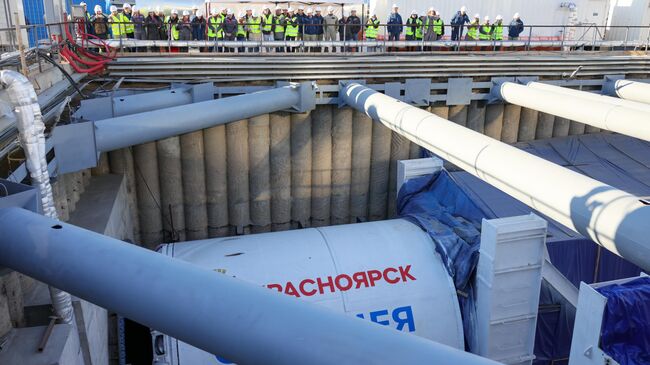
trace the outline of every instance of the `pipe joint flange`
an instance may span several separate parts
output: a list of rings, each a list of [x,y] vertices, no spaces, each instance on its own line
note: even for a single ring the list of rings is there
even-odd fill
[[[286,82],[282,81],[276,83],[276,87],[284,87],[288,86],[294,88],[299,94],[299,102],[291,106],[290,112],[302,113],[310,111],[315,109],[316,103],[316,93],[318,89],[318,85],[314,82],[309,81],[305,82],[296,83],[292,82]]]

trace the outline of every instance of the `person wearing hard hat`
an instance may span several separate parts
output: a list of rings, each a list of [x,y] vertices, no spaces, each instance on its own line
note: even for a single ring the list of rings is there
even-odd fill
[[[206,25],[207,21],[204,15],[203,10],[197,10],[196,15],[195,13],[194,19],[191,19],[192,28],[193,40],[200,41],[204,41],[206,32]]]
[[[120,13],[119,13],[116,6],[112,5],[109,8],[111,14],[108,17],[108,21],[111,25],[111,33],[113,39],[126,38],[125,23],[129,20]]]
[[[501,15],[497,15],[495,19],[495,23],[493,25],[492,39],[496,41],[502,41],[503,39],[503,18]]]
[[[468,24],[468,29],[466,37],[466,40],[478,40],[479,38],[479,28],[481,27],[480,20],[480,16],[477,12],[477,14],[475,14],[473,19],[469,25]]]
[[[180,20],[178,14],[178,10],[176,9],[172,9],[171,14],[166,21],[168,29],[168,39],[171,40],[179,40],[179,31],[177,27],[176,26]]]
[[[390,41],[399,41],[400,39],[403,28],[403,21],[401,16],[399,13],[399,8],[396,4],[392,4],[392,11],[389,17],[387,22],[388,26],[387,25],[388,39]],[[394,50],[398,50],[395,47]],[[391,50],[389,47],[389,51]]]
[[[315,10],[314,17],[316,20],[316,24],[318,25],[317,29],[318,41],[322,41],[324,37],[324,21],[322,13],[322,9],[320,7],[316,7]],[[316,47],[316,52],[320,52],[321,48],[320,47]]]
[[[238,24],[236,36],[236,40],[240,42],[246,41],[247,37],[247,30],[248,26],[246,22],[246,16],[245,12],[240,11],[237,18]],[[238,50],[239,53],[243,53],[245,52],[245,48],[243,47],[239,47]]]
[[[294,11],[290,6],[287,10],[286,26],[285,33],[285,39],[288,41],[294,41],[297,39],[299,30],[299,21],[297,15],[294,14]],[[295,52],[295,47],[287,47],[287,52]]]
[[[470,23],[470,19],[467,14],[467,10],[465,6],[462,6],[458,12],[454,16],[451,21],[452,28],[451,41],[457,41],[463,39],[463,29],[464,25]]]
[[[299,5],[298,8],[296,16],[298,20],[299,24],[298,33],[298,38],[296,39],[302,40],[303,38],[303,21],[306,16],[305,11],[305,9],[303,5]]]
[[[103,13],[102,8],[99,4],[94,7],[94,14],[90,20],[92,27],[93,31],[92,33],[96,36],[101,39],[107,39],[109,30],[108,25],[108,21],[107,17]]]
[[[139,40],[146,40],[146,33],[144,25],[145,16],[143,14],[143,10],[133,5],[132,12],[131,21],[133,25],[134,29],[134,39]],[[140,47],[135,49],[138,51],[144,51],[147,49]]]
[[[179,19],[175,26],[177,30],[178,34],[178,41],[192,41],[192,25],[190,19],[190,15],[191,13],[187,10],[183,10],[182,14],[182,18]],[[180,52],[187,52],[188,47],[180,47]]]
[[[261,22],[261,17],[258,15],[256,10],[252,10],[251,15],[248,21],[248,40],[253,41],[260,42],[262,41]],[[260,52],[260,47],[254,47],[251,52]]]
[[[278,6],[276,6],[275,11],[275,15],[273,19],[273,32],[275,41],[284,41],[285,35],[286,18],[282,11],[282,9]],[[275,52],[284,52],[284,47],[277,47]]]
[[[237,36],[238,26],[238,21],[234,14],[233,10],[229,8],[227,11],[227,15],[223,22],[223,26],[224,38],[225,41],[235,41]],[[234,52],[235,50],[229,47],[225,47],[225,52]]]
[[[274,24],[274,17],[269,7],[265,5],[261,18],[261,25],[263,41],[274,41],[274,34],[273,30]],[[265,51],[270,52],[271,48],[267,47]]]
[[[479,28],[479,40],[484,41],[488,41],[492,39],[493,29],[489,16],[485,16],[483,22]]]
[[[379,28],[380,22],[376,14],[374,13],[366,23],[365,28],[366,26],[365,33],[365,39],[369,41],[376,41],[379,32]],[[369,52],[375,52],[378,47],[368,47],[367,50]]]
[[[520,35],[524,30],[524,24],[520,17],[519,13],[515,13],[513,17],[513,19],[509,25],[508,30],[508,36],[509,40],[518,40]]]
[[[422,27],[422,23],[418,15],[416,10],[412,10],[410,15],[406,22],[405,37],[406,41],[416,41],[416,32]],[[407,47],[411,51],[415,51],[417,47]]]
[[[163,21],[157,14],[154,9],[150,8],[146,17],[144,21],[146,33],[146,39],[155,41],[160,39],[160,28],[162,27]],[[151,50],[153,51],[154,49],[152,46]]]
[[[312,8],[308,8],[306,11],[306,16],[303,20],[304,33],[303,37],[305,42],[318,41],[318,31],[319,25],[318,20],[314,17]],[[312,51],[316,49],[316,47],[310,47],[305,50]]]
[[[160,7],[156,7],[156,12],[158,19],[159,17],[161,24],[160,22],[159,33],[160,33],[159,38],[161,40],[167,40],[168,38],[167,22],[168,18],[165,15],[164,11]],[[164,47],[160,47],[161,51],[165,50],[166,48]]]
[[[133,14],[131,5],[128,3],[124,3],[122,7],[122,14],[127,20],[125,24],[125,28],[126,38],[131,38],[131,39],[135,38],[134,33],[134,25],[131,20]]]
[[[323,41],[337,41],[338,17],[334,13],[334,8],[331,6],[327,6],[327,14],[323,17],[324,35]],[[337,51],[335,46],[330,47],[332,52]],[[325,52],[329,51],[328,47],[325,47]]]
[[[194,22],[193,21],[197,16],[199,9],[200,8],[196,5],[193,5],[192,8],[192,13],[190,15],[190,23]]]
[[[345,23],[346,25],[346,40],[354,41],[358,41],[359,32],[362,30],[361,23],[361,19],[357,15],[357,10],[353,8],[350,10],[350,14],[347,18]],[[351,52],[356,51],[356,47],[348,47],[347,51]]]
[[[218,37],[221,33],[221,26],[222,20],[221,15],[217,8],[211,8],[211,15],[207,21],[207,30],[208,40],[215,43],[215,48],[214,46],[213,51],[217,51],[216,43],[223,37]]]
[[[78,4],[83,8],[84,16],[84,29],[83,29],[85,33],[92,34],[93,30],[91,19],[94,16],[88,12],[87,5],[86,3],[82,1]]]

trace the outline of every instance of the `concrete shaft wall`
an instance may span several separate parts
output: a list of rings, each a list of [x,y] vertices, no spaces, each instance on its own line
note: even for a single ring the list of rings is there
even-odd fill
[[[110,172],[127,175],[127,191],[132,200],[130,213],[136,230],[135,237],[144,247],[155,248],[159,243],[213,237],[386,219],[396,216],[396,160],[420,157],[419,147],[361,113],[348,108],[320,105],[313,112],[300,114],[274,113],[109,153]],[[433,105],[427,109],[439,116],[508,143],[594,132],[599,130],[584,125],[512,105],[488,105],[475,101],[466,106]]]

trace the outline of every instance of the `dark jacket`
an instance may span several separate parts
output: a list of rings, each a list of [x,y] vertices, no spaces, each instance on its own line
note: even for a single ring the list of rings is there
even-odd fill
[[[324,34],[324,26],[323,28],[324,21],[323,17],[319,15],[314,15],[314,19],[316,19],[316,24],[319,24],[316,35],[317,34]]]
[[[149,14],[144,21],[144,25],[146,32],[146,40],[160,40],[160,28],[163,21],[156,15],[151,16]]]
[[[398,13],[391,13],[388,20],[387,24],[390,24],[387,28],[388,33],[397,35],[401,34],[402,30],[403,23],[401,15]]]
[[[467,14],[462,14],[459,10],[454,16],[451,21],[451,25],[460,26],[461,26],[467,23],[470,23],[470,20]]]
[[[108,17],[103,14],[99,15],[96,15],[92,17],[90,21],[92,25],[93,29],[93,34],[102,39],[106,39],[108,35]]]
[[[307,16],[303,18],[303,20],[304,34],[311,35],[317,35],[320,27],[319,25],[319,21],[316,17],[312,16],[312,17]]]
[[[238,23],[237,19],[233,16],[234,17],[226,17],[223,22],[223,30],[225,35],[228,36],[236,35],[238,28]]]
[[[520,20],[522,19],[513,19],[508,28],[508,34],[509,38],[517,38],[524,30],[524,25],[523,21]]]
[[[145,17],[141,14],[139,15],[133,15],[131,18],[131,20],[134,24],[134,28],[136,32],[140,32],[144,31],[144,21]]]
[[[352,39],[351,36],[355,34],[358,34],[361,29],[361,21],[359,17],[351,15],[352,16],[347,17],[346,24],[346,30],[347,34],[346,35],[346,39]]]
[[[179,20],[176,24],[176,29],[179,33],[179,38],[177,39],[184,41],[188,41],[192,40],[192,27],[188,17],[188,19],[186,20]]]
[[[347,24],[346,26],[347,18],[348,17],[342,16],[338,21],[338,26],[339,24],[338,30],[339,36],[341,40],[346,40]]]
[[[193,39],[196,40],[205,40],[206,28],[206,21],[205,17],[200,17],[196,16],[191,20]]]

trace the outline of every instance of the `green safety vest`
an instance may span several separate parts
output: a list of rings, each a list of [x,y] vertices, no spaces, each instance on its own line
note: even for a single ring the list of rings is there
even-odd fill
[[[179,38],[179,32],[176,26],[180,20],[179,18],[177,21],[177,23],[173,24],[170,22],[172,17],[168,16],[165,21],[165,23],[169,24],[170,28],[171,36],[172,36],[172,40],[178,40]]]
[[[478,25],[471,25],[468,28],[467,36],[471,39],[474,40],[478,39]]]
[[[110,14],[109,18],[112,22],[111,27],[113,38],[117,38],[122,37],[126,34],[126,24],[122,24],[128,22],[128,18],[121,13],[117,13],[117,15]]]
[[[373,20],[369,19],[367,24],[366,34],[366,38],[369,39],[376,39],[377,37],[378,31],[378,27],[375,27],[375,25],[379,26],[380,22],[378,19]]]
[[[286,26],[286,31],[285,35],[288,37],[297,37],[298,35],[299,28],[298,23],[298,18],[294,16],[295,17],[291,18],[291,23],[288,22]],[[293,23],[297,24],[295,25],[291,24]]]
[[[246,32],[244,28],[244,25],[240,24],[238,24],[237,37],[241,36],[245,37],[246,36]]]
[[[279,17],[275,17],[274,20],[276,23],[274,32],[277,33],[282,33],[286,30],[285,29],[284,25],[281,25],[282,21],[284,21],[284,15],[280,15]]]
[[[274,19],[273,15],[271,14],[267,15],[269,16],[263,15],[262,16],[265,21],[265,24],[262,30],[268,32],[272,31],[272,27]]]
[[[220,23],[219,18],[220,20],[220,16],[219,15],[216,19],[213,15],[208,20],[208,24],[214,28],[214,31],[212,28],[208,27],[208,37],[214,38],[217,37],[217,30]]]
[[[443,34],[443,23],[442,19],[436,19],[438,20],[434,20],[433,25],[434,25],[433,29],[435,34],[439,35],[439,36]]]
[[[479,39],[482,40],[489,40],[491,36],[490,34],[491,28],[491,26],[482,25],[480,29],[484,31],[483,32],[479,32]],[[482,33],[485,32],[486,34]]]
[[[497,41],[503,40],[503,25],[501,24],[497,25],[496,25],[494,30],[493,37],[494,40],[499,40]]]
[[[133,23],[126,15],[122,14],[124,18],[124,22],[125,21],[129,23],[125,24],[125,29],[127,34],[130,33],[134,33],[135,27]]]
[[[414,35],[415,33],[413,29],[412,28],[412,24],[414,24],[418,25],[419,19],[416,18],[415,20],[412,18],[410,16],[406,22],[406,30],[405,35]]]
[[[423,23],[421,18],[418,18],[417,21],[418,26],[417,27],[415,31],[415,35],[416,39],[421,40],[423,37],[423,29],[422,25]]]
[[[251,17],[249,21],[249,29],[250,33],[254,34],[258,34],[261,33],[260,24],[260,17]]]
[[[227,16],[222,13],[220,13],[217,18],[216,25],[217,30],[220,26],[221,27],[226,17]],[[217,38],[220,39],[221,39],[224,37],[224,33],[222,29],[217,31]]]

